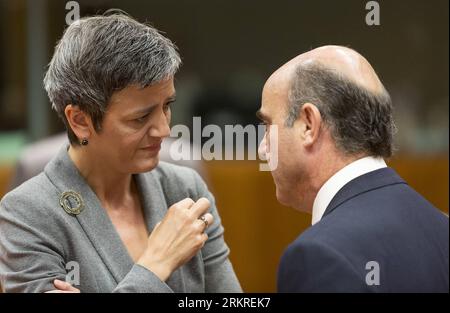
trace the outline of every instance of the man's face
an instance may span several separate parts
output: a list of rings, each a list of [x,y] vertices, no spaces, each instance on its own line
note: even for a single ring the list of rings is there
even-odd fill
[[[163,139],[170,135],[170,122],[171,116],[170,103],[175,100],[175,90],[172,78],[163,82],[144,88],[140,88],[136,86],[130,86],[113,94],[102,124],[101,130],[93,135],[91,139],[96,155],[102,156],[104,162],[122,173],[137,173],[149,171],[158,165],[160,145]]]
[[[259,153],[265,155],[268,161],[276,187],[276,195],[279,202],[285,205],[294,206],[295,198],[294,192],[295,188],[302,176],[302,155],[300,141],[300,136],[296,136],[296,127],[287,127],[285,123],[287,115],[288,101],[288,87],[281,84],[266,83],[263,92],[261,109],[257,112],[257,116],[261,119],[266,126],[266,133],[259,147]],[[272,158],[277,158],[276,162],[271,162]]]

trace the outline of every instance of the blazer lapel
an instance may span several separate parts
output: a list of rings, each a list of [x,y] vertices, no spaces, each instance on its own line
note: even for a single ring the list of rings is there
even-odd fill
[[[329,214],[342,204],[348,200],[356,196],[365,192],[385,186],[389,185],[398,184],[407,184],[392,168],[387,167],[373,171],[358,177],[346,184],[333,198],[325,211],[323,217]]]
[[[46,167],[44,171],[48,177],[56,187],[61,194],[66,191],[74,191],[82,197],[84,204],[84,209],[79,215],[74,215],[104,263],[108,268],[117,283],[121,281],[131,269],[134,264],[127,250],[104,208],[95,194],[80,174],[70,158],[67,151],[68,146],[65,145],[58,154]]]
[[[168,209],[167,201],[172,199],[166,199],[166,193],[162,186],[161,182],[156,178],[152,171],[151,173],[135,174],[134,178],[140,194],[148,231],[151,233],[158,222],[160,222],[164,217]],[[186,292],[186,289],[181,267],[172,273],[172,274],[166,282],[174,292]]]
[[[156,179],[152,173],[137,174],[133,175],[139,194],[145,217],[147,229],[148,229],[149,233],[153,230],[157,223],[163,219],[168,208],[165,200],[162,195],[164,194],[160,183]]]

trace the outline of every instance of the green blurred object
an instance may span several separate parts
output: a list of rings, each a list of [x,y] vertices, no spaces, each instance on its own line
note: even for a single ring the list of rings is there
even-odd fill
[[[9,164],[14,163],[17,159],[23,147],[27,142],[26,137],[26,131],[17,131],[15,132],[0,132],[0,164]]]

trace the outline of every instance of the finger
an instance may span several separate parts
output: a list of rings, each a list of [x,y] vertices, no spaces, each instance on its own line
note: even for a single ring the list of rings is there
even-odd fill
[[[57,279],[55,279],[54,282],[53,281],[55,287],[59,290],[70,290],[68,289],[72,286],[70,284],[64,281]]]
[[[206,233],[202,233],[202,239],[203,243],[202,244],[202,249],[208,239],[208,235]]]
[[[162,222],[160,222],[162,221],[158,222],[155,226],[153,230],[155,230],[160,226]]]
[[[68,292],[79,293],[80,293],[80,290],[72,286],[71,286],[69,290],[68,291]]]
[[[204,216],[204,220],[200,217],[196,223],[199,223],[199,228],[203,230],[201,231],[205,231],[210,225],[212,225],[214,218],[212,214],[208,213],[207,213],[202,216]]]
[[[202,197],[196,202],[192,205],[191,210],[193,215],[197,218],[206,213],[210,206],[210,201],[206,198]]]
[[[58,290],[54,290],[43,292],[46,293],[80,293],[80,291],[79,290],[75,288],[78,291],[68,291]]]
[[[61,280],[55,279],[54,282],[55,287],[59,290],[64,291],[75,292],[79,292],[79,289],[78,289],[74,287],[69,283]]]
[[[190,198],[186,198],[176,203],[175,206],[180,208],[189,209],[193,206],[195,202]]]

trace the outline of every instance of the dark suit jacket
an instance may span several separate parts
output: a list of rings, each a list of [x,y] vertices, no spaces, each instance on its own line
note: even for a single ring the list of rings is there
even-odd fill
[[[390,168],[384,168],[363,175],[346,184],[335,196],[327,208],[322,219],[299,236],[287,249],[282,257],[278,272],[278,292],[449,292],[449,219],[408,185]],[[379,284],[373,284],[374,267],[366,264],[374,260],[379,266]],[[370,285],[365,282],[369,278]]]

